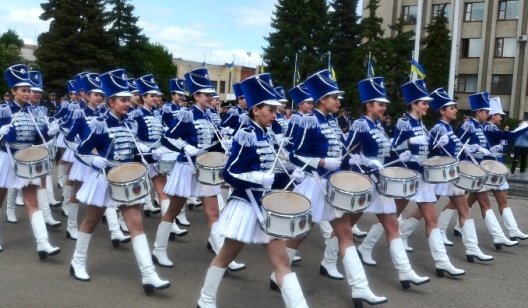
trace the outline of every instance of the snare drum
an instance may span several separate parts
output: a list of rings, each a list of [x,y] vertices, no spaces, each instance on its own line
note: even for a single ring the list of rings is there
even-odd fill
[[[111,198],[117,202],[125,203],[129,203],[143,198],[149,194],[149,187],[148,182],[147,169],[144,165],[137,163],[126,163],[113,168],[108,173],[107,178],[109,186],[109,193]]]
[[[485,182],[487,175],[486,171],[477,165],[467,162],[460,162],[459,167],[460,177],[452,183],[458,188],[463,189],[467,191],[479,191],[483,186]]]
[[[161,154],[161,158],[157,163],[157,169],[158,173],[163,174],[170,174],[172,170],[177,159],[178,153],[174,152],[169,152],[162,155]]]
[[[210,185],[217,185],[221,184],[225,182],[222,175],[222,172],[227,162],[228,157],[224,153],[218,152],[208,152],[198,156],[196,160],[197,174],[196,172],[197,181],[203,184]]]
[[[347,171],[341,171],[333,174],[329,179],[328,183],[326,201],[333,207],[340,210],[352,213],[364,211],[369,205],[371,200],[373,185],[370,179],[366,176],[355,172]]]
[[[23,149],[16,152],[14,156],[15,165],[14,166],[15,172],[18,177],[26,179],[32,179],[39,178],[45,176],[49,173],[50,167],[49,152],[45,148],[35,147],[31,147],[29,148]]]
[[[424,171],[423,175],[426,182],[431,183],[447,183],[455,180],[459,177],[458,162],[455,158],[446,156],[435,156],[425,160],[422,165],[423,165]]]
[[[268,235],[279,238],[290,239],[301,237],[307,234],[311,230],[312,216],[312,211],[309,200],[305,197],[295,192],[281,191],[277,192],[272,192],[267,194],[262,197],[262,203],[261,210],[264,220],[261,226],[262,230]]]
[[[485,185],[494,186],[498,187],[502,185],[506,180],[506,178],[509,173],[509,169],[502,163],[495,160],[482,160],[480,165],[488,174],[487,179],[486,177]]]
[[[399,167],[389,167],[380,171],[379,184],[378,182],[377,188],[379,193],[384,196],[396,198],[408,198],[413,196],[416,194],[418,185],[419,178],[417,173],[410,169]]]

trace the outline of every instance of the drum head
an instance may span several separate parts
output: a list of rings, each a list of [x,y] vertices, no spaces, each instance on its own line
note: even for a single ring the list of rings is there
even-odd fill
[[[344,172],[339,172],[332,175],[329,180],[331,185],[342,190],[350,192],[361,192],[366,191],[371,188],[372,188],[372,184],[368,177],[364,175],[355,172],[347,171],[342,171]]]
[[[43,148],[35,147],[30,147],[32,148],[28,148],[17,151],[14,156],[15,160],[23,162],[32,162],[41,160],[47,157],[48,155],[48,150]]]
[[[435,156],[425,160],[423,163],[424,166],[439,166],[451,164],[457,161],[456,160],[456,159],[452,157],[446,156]]]
[[[497,174],[508,174],[509,172],[508,168],[503,164],[497,161],[493,160],[485,160],[481,161],[480,165],[484,170]]]
[[[410,169],[399,167],[389,167],[380,171],[380,174],[386,177],[392,178],[407,179],[417,177],[417,173],[414,171]]]
[[[228,156],[223,153],[219,152],[209,152],[201,154],[197,157],[196,162],[198,164],[203,166],[212,167],[221,167],[226,165],[228,158]]]
[[[107,177],[108,181],[118,183],[124,183],[133,181],[145,175],[147,171],[146,167],[144,165],[137,163],[127,163],[122,165],[112,168],[108,173]]]
[[[295,214],[302,213],[310,209],[310,204],[309,200],[305,197],[299,194],[292,192],[285,191],[283,192],[272,192],[262,197],[262,206],[266,209],[270,210],[274,212],[285,214]]]
[[[465,162],[460,162],[459,167],[461,173],[477,177],[484,177],[486,176],[486,172],[481,168],[477,165]]]

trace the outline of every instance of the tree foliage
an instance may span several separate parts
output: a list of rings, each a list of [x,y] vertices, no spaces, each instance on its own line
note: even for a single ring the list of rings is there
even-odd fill
[[[20,53],[20,49],[23,45],[23,41],[14,30],[9,29],[0,36],[0,68],[4,69],[14,64],[23,62],[23,60]],[[3,93],[8,90],[7,85],[5,81],[3,71],[2,71],[0,75],[0,92]]]
[[[162,92],[166,94],[169,93],[168,88],[169,83],[169,79],[173,78],[176,74],[176,67],[173,62],[173,56],[165,47],[158,43],[154,44],[149,44],[145,50],[143,68],[144,72],[148,72],[153,73],[156,81]]]
[[[449,72],[451,43],[450,31],[448,27],[448,20],[444,14],[438,14],[429,25],[425,28],[427,34],[425,38],[421,41],[424,47],[421,52],[420,61],[426,69],[427,73],[425,79],[430,90],[433,90],[439,87],[444,87],[447,85]]]

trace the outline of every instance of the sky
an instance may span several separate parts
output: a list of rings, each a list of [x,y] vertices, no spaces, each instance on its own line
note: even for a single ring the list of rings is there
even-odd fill
[[[138,26],[143,29],[143,33],[153,42],[161,43],[172,53],[174,58],[179,58],[211,64],[221,64],[234,62],[235,65],[255,66],[261,64],[262,47],[267,46],[267,42],[264,38],[272,31],[271,21],[277,0],[132,0],[131,2],[135,7],[135,15],[139,17]],[[38,34],[48,31],[49,23],[38,19],[42,11],[40,6],[41,0],[0,0],[0,33],[4,33],[8,29],[14,29],[26,44],[35,44]]]

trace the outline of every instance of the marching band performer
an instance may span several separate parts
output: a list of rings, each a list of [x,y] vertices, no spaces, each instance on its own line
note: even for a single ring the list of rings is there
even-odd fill
[[[271,85],[256,75],[242,81],[241,86],[247,101],[250,121],[248,125],[238,130],[234,138],[229,159],[223,172],[224,178],[233,186],[234,190],[221,214],[218,222],[212,232],[225,237],[225,243],[208,268],[198,305],[202,308],[216,307],[216,295],[223,276],[228,266],[236,257],[246,244],[255,243],[263,244],[278,281],[286,307],[308,307],[297,278],[296,274],[290,271],[284,240],[271,238],[260,229],[256,211],[260,211],[258,204],[252,204],[251,197],[258,201],[265,190],[270,189],[274,179],[272,166],[275,158],[270,137],[267,133],[267,129],[276,116],[276,107],[281,104],[277,101]]]
[[[389,102],[386,97],[383,77],[366,78],[358,83],[358,87],[362,105],[363,116],[352,123],[347,143],[348,148],[357,148],[361,145],[361,151],[357,149],[349,162],[353,169],[362,169],[359,164],[378,172],[384,169],[383,165],[389,156],[392,147],[390,140],[381,126],[380,121],[386,110]],[[362,243],[358,248],[358,253],[363,262],[368,265],[376,265],[371,256],[372,250],[372,238],[381,236],[385,229],[387,243],[393,263],[398,272],[400,283],[404,289],[409,288],[411,283],[415,285],[425,284],[430,281],[429,277],[422,277],[417,275],[412,268],[399,235],[399,229],[396,212],[396,205],[393,198],[387,197],[374,190],[371,202],[365,213],[375,214],[381,223],[373,225]],[[399,155],[400,160],[408,160],[410,151],[405,151]]]
[[[187,198],[193,196],[202,197],[204,212],[207,218],[209,228],[213,230],[218,218],[218,204],[217,195],[221,193],[220,186],[206,185],[197,181],[194,169],[194,164],[197,156],[212,146],[217,133],[215,128],[207,116],[206,109],[210,106],[211,98],[214,92],[206,68],[198,68],[185,74],[185,80],[187,88],[194,99],[195,103],[189,110],[181,109],[177,116],[177,121],[170,125],[162,143],[172,150],[180,152],[164,189],[165,193],[170,196],[170,204],[158,228],[155,247],[153,253],[158,264],[171,267],[173,262],[167,258],[166,245],[172,222],[185,204]],[[207,244],[217,254],[223,244],[223,238],[212,233]],[[229,266],[230,271],[236,271],[244,269],[245,265],[233,261]],[[229,147],[225,141],[224,148]]]
[[[77,199],[86,205],[86,215],[80,227],[75,250],[70,266],[70,273],[76,280],[87,281],[91,279],[86,270],[87,253],[92,234],[107,208],[119,207],[124,217],[131,234],[134,253],[141,272],[143,288],[147,294],[170,287],[170,282],[160,279],[153,265],[147,238],[144,232],[141,211],[141,200],[131,204],[120,204],[110,198],[109,189],[105,171],[108,167],[118,165],[126,162],[137,161],[140,155],[142,160],[152,163],[158,156],[154,151],[151,156],[143,156],[141,150],[136,146],[135,137],[132,132],[133,122],[127,119],[127,113],[130,106],[130,95],[125,69],[117,69],[101,74],[101,82],[109,107],[106,119],[98,118],[90,121],[91,134],[77,147],[76,156],[95,170],[84,183],[77,194]],[[97,155],[92,154],[97,149]]]
[[[24,202],[37,244],[37,252],[41,260],[59,253],[61,248],[50,246],[43,213],[38,207],[37,196],[37,189],[42,185],[43,178],[26,179],[19,177],[15,172],[12,155],[21,150],[26,149],[34,145],[46,143],[50,137],[58,133],[59,127],[55,122],[49,125],[37,122],[38,112],[37,108],[28,104],[31,82],[28,74],[29,68],[22,64],[17,64],[6,69],[4,73],[8,85],[14,98],[11,106],[4,105],[0,112],[1,120],[0,134],[2,138],[0,149],[0,197],[2,203],[8,188],[22,189]]]
[[[240,83],[234,83],[232,86],[235,94],[236,100],[236,105],[230,108],[222,120],[220,126],[222,128],[221,135],[226,135],[233,136],[241,125],[241,116],[246,113],[247,105],[244,94],[241,88]]]
[[[387,302],[387,298],[375,295],[368,286],[368,282],[362,265],[354,245],[351,224],[355,224],[361,215],[348,213],[330,207],[325,200],[323,189],[327,183],[327,176],[321,176],[333,172],[338,171],[342,163],[340,158],[343,153],[343,141],[341,135],[337,135],[334,129],[330,126],[329,121],[330,114],[335,113],[340,105],[338,95],[345,93],[339,90],[335,81],[330,78],[330,71],[323,70],[309,76],[304,83],[314,101],[315,109],[312,114],[303,116],[298,133],[294,138],[289,160],[298,167],[305,168],[308,176],[296,187],[295,191],[307,197],[311,201],[313,222],[329,221],[338,240],[339,251],[344,267],[347,280],[351,288],[351,296],[356,306],[361,306],[363,301],[372,304],[381,304]],[[289,260],[292,259],[304,238],[289,240],[286,243]]]
[[[58,184],[61,189],[63,189],[63,197],[64,195],[64,186],[67,178],[66,173],[68,167],[68,163],[62,160],[62,158],[67,147],[64,141],[65,133],[61,130],[56,139],[56,143],[58,154],[57,170],[58,178]],[[62,103],[60,109],[58,109],[55,115],[55,119],[60,119],[63,121],[68,112],[68,107],[70,102],[74,102],[78,100],[75,88],[75,80],[68,80],[66,84],[68,99],[69,100]],[[63,211],[66,207],[66,205],[64,200],[62,205]]]

